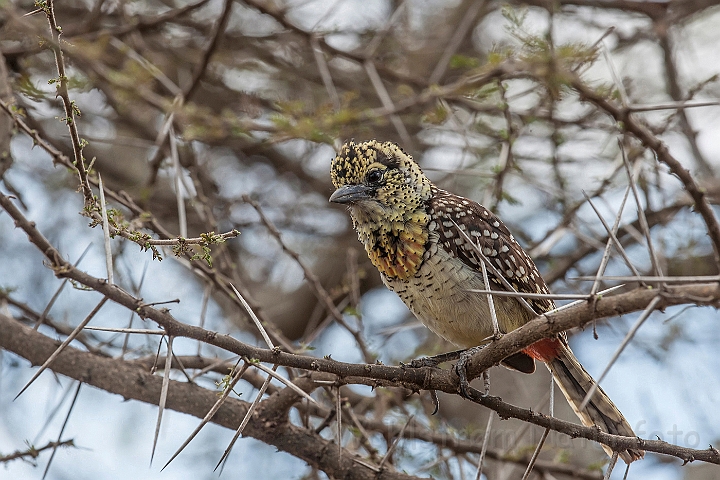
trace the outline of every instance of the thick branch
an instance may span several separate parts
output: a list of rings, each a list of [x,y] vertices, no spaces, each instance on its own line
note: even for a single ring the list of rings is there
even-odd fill
[[[244,430],[244,434],[276,447],[306,461],[310,465],[320,469],[333,478],[365,480],[411,480],[417,477],[385,470],[378,473],[353,461],[354,456],[345,449],[339,459],[336,445],[310,430],[303,429],[286,422],[284,415],[277,415],[278,403],[276,397],[289,389],[283,389],[277,394],[264,401]],[[162,378],[151,374],[138,367],[119,360],[102,357],[67,347],[58,357],[52,365],[54,371],[125,398],[157,405],[160,397]],[[58,342],[22,325],[10,317],[0,314],[0,347],[16,353],[36,365],[43,363],[58,346]],[[217,393],[190,383],[171,381],[166,406],[171,409],[201,418],[209,411],[217,400]],[[248,402],[228,398],[211,422],[235,430],[240,423],[248,407]],[[324,454],[330,451],[334,454]]]
[[[162,326],[169,335],[192,338],[249,358],[280,365],[335,374],[342,379],[342,383],[354,383],[370,385],[401,386],[412,390],[427,389],[455,393],[459,391],[458,377],[454,372],[430,368],[409,368],[364,364],[353,364],[282,352],[278,349],[270,350],[250,346],[231,337],[179,322],[168,313],[151,307],[116,286],[79,270],[64,260],[60,254],[21,213],[7,196],[0,195],[0,204],[26,233],[33,244],[41,250],[58,276],[71,278]],[[543,338],[547,338],[574,327],[582,326],[595,319],[611,317],[645,309],[651,300],[659,295],[663,297],[657,308],[688,303],[714,305],[720,304],[720,284],[699,284],[668,287],[662,291],[644,288],[611,297],[602,297],[590,302],[537,318],[486,347],[472,358],[468,372],[475,376],[510,355]],[[517,418],[576,437],[599,441],[612,447],[621,449],[634,448],[672,455],[687,461],[694,459],[720,464],[720,454],[715,450],[689,450],[659,441],[648,441],[598,433],[595,429],[547,417],[510,405],[490,396],[478,396],[475,401],[497,411],[504,418]]]

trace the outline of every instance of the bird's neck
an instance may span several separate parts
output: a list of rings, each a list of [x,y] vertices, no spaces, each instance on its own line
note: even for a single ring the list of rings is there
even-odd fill
[[[359,238],[364,245],[370,260],[381,273],[391,278],[406,280],[415,275],[422,265],[425,249],[429,235],[428,229],[429,217],[424,208],[419,207],[412,211],[406,212],[395,212],[391,219],[387,216],[380,220],[374,220],[363,215],[353,216],[355,225]]]

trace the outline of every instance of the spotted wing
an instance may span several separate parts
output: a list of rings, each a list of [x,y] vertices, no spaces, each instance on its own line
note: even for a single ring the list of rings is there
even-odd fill
[[[469,243],[466,237],[460,234],[458,227],[465,233],[490,261],[497,270],[516,291],[528,293],[551,293],[534,263],[500,219],[480,204],[437,188],[429,201],[428,209],[434,222],[429,228],[438,232],[441,247],[462,260],[467,265],[480,271],[482,260],[475,247]],[[525,299],[539,314],[555,308],[554,302],[549,299]],[[489,267],[488,270],[489,279],[494,289],[507,290]]]

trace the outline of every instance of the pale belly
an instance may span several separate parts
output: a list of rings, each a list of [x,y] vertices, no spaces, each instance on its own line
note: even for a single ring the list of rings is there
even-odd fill
[[[385,285],[397,294],[420,321],[436,334],[461,348],[467,348],[487,343],[489,337],[493,335],[492,321],[488,304],[487,294],[466,291],[473,289],[485,290],[482,273],[469,268],[459,259],[452,257],[442,250],[430,253],[415,276],[406,281],[382,277]],[[501,332],[505,333],[521,326],[531,318],[525,309],[513,297],[494,297],[495,310]]]

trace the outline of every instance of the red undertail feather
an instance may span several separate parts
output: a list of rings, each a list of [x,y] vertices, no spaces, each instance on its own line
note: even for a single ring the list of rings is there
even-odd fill
[[[559,339],[555,338],[547,338],[530,345],[522,351],[534,359],[535,359],[546,363],[558,357],[561,347],[561,343]]]

